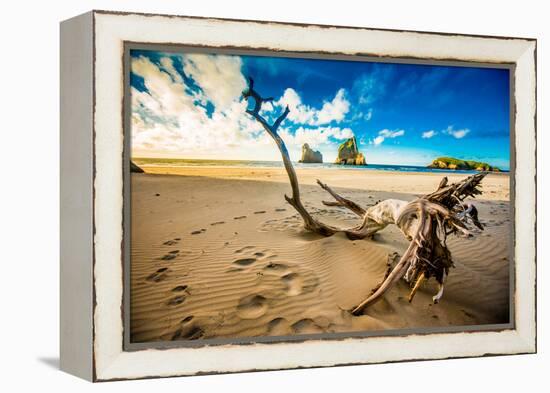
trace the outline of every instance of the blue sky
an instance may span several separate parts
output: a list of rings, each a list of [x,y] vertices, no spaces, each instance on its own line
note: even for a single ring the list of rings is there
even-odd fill
[[[197,158],[280,160],[277,149],[258,123],[245,114],[246,104],[240,97],[248,75],[254,77],[256,89],[263,95],[275,97],[274,103],[264,108],[265,117],[274,118],[288,105],[291,113],[279,129],[293,160],[299,160],[301,147],[304,142],[322,152],[325,162],[334,161],[339,144],[352,135],[356,137],[368,163],[381,164],[426,165],[438,155],[485,161],[505,169],[509,169],[509,71],[504,69],[398,64],[369,62],[242,56],[231,56],[190,53],[165,53],[149,51],[132,51],[131,72],[132,104],[132,144],[134,156]]]

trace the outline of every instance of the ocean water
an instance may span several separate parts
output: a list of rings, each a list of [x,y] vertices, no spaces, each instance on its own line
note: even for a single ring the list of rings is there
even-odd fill
[[[173,166],[183,166],[181,167],[194,166],[225,167],[243,167],[266,168],[274,168],[283,167],[282,161],[260,161],[238,160],[220,160],[198,159],[149,158],[134,158],[133,161],[138,165]],[[366,166],[342,165],[329,163],[315,164],[306,164],[295,162],[292,164],[297,168],[317,168],[337,170],[345,169],[362,170],[394,171],[401,172],[423,172],[446,173],[459,173],[470,174],[478,172],[473,170],[457,170],[433,169],[422,166],[396,165],[369,164]],[[507,173],[509,171],[503,170],[501,172]]]

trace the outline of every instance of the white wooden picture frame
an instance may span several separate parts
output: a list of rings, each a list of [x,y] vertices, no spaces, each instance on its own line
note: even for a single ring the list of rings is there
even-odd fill
[[[536,39],[472,36],[466,35],[266,22],[93,11],[63,22],[61,28],[61,369],[91,381],[98,381],[327,366],[528,353],[536,352]],[[506,65],[513,69],[512,94],[515,104],[512,147],[515,160],[512,176],[515,235],[513,278],[513,320],[508,327],[491,330],[416,333],[361,337],[314,338],[298,342],[268,342],[160,348],[126,348],[124,344],[124,223],[123,210],[124,114],[124,51],[128,43],[188,46],[239,50],[282,51],[307,55],[366,56],[403,61],[460,62]]]

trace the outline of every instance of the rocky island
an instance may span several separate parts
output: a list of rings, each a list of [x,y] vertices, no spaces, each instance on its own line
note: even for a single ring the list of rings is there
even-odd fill
[[[432,163],[427,166],[428,168],[437,169],[464,170],[489,171],[495,172],[499,172],[501,170],[499,168],[491,166],[490,164],[482,162],[467,160],[463,160],[450,157],[441,157],[434,159]]]
[[[355,136],[353,136],[340,145],[338,151],[338,155],[335,164],[350,165],[367,165],[364,155],[358,151],[357,144]]]
[[[302,155],[300,160],[298,161],[301,163],[323,163],[323,160],[321,152],[312,150],[309,145],[306,142],[302,147]]]

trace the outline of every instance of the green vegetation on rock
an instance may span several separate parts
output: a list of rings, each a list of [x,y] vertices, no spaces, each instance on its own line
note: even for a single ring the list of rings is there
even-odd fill
[[[487,163],[475,161],[467,160],[462,160],[450,157],[439,157],[434,160],[427,168],[440,169],[461,170],[465,170],[488,171],[499,172],[500,169],[492,166]]]
[[[338,149],[338,155],[335,164],[352,165],[367,165],[366,160],[364,155],[358,151],[355,135],[341,144]]]

